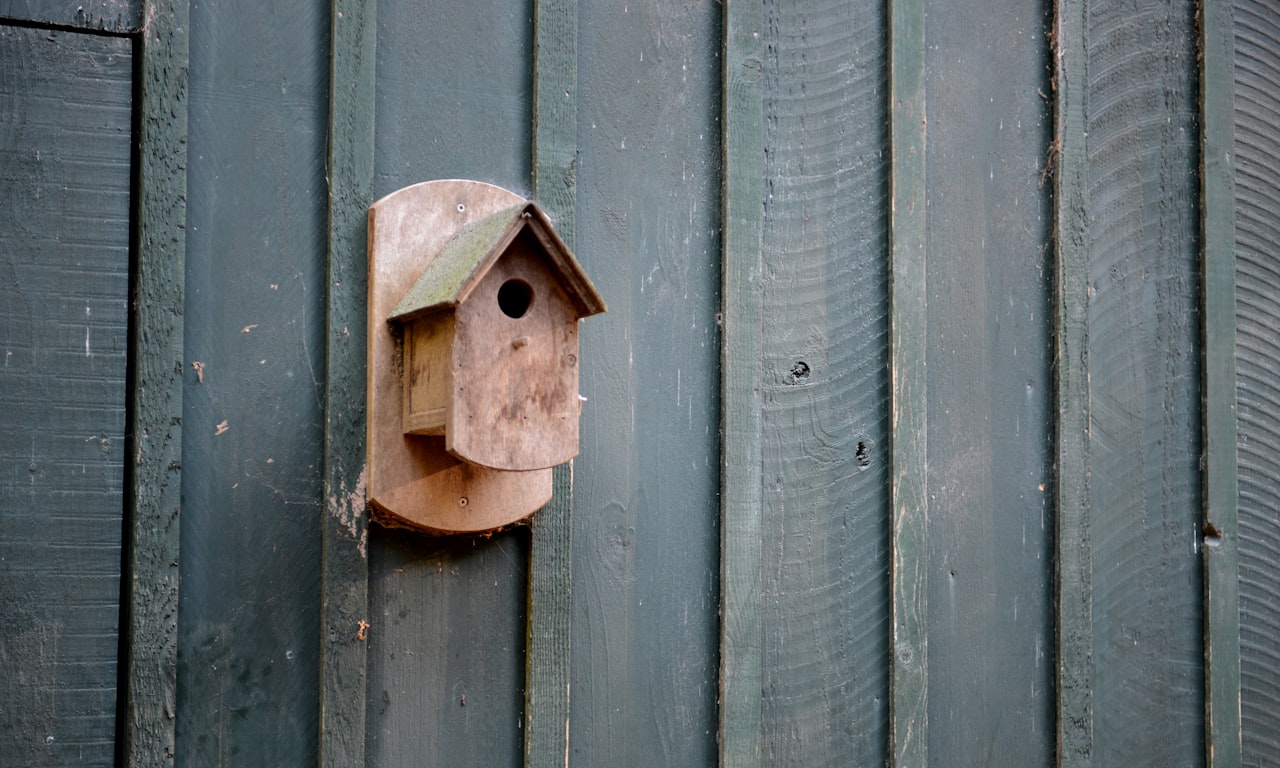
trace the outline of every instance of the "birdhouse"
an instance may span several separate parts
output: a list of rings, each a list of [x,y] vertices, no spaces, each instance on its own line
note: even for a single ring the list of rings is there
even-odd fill
[[[578,416],[581,405],[578,389],[578,320],[605,311],[605,304],[542,211],[532,202],[521,202],[466,225],[427,266],[387,319],[402,332],[402,426],[408,435],[443,435],[447,451],[462,461],[500,470],[532,470],[552,467],[573,458],[578,452]]]
[[[477,181],[445,180],[415,184],[387,195],[369,208],[369,238],[366,498],[376,521],[438,533],[492,531],[527,518],[552,498],[552,468],[577,455],[580,408],[578,328],[580,319],[606,310],[603,301],[545,214],[535,204],[508,190]]]

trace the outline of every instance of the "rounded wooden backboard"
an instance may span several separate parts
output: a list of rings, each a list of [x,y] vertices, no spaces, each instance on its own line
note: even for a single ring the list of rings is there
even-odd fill
[[[484,533],[524,520],[551,499],[552,470],[514,471],[495,470],[459,461],[446,451],[444,438],[404,434],[402,423],[402,396],[397,344],[387,317],[433,259],[463,225],[523,202],[522,196],[490,184],[464,180],[429,181],[401,189],[375,202],[369,211],[368,386],[367,442],[368,500],[375,517],[385,523],[439,533]]]

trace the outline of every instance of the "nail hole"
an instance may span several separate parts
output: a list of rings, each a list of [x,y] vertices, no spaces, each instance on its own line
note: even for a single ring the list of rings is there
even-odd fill
[[[465,204],[463,203],[458,203],[457,206],[457,210],[460,214],[461,213],[465,212],[466,208]]]
[[[533,301],[533,289],[526,281],[512,278],[503,283],[498,292],[497,296],[498,304],[504,314],[513,319],[519,319],[527,313]]]
[[[786,383],[791,385],[802,384],[808,381],[810,374],[810,366],[806,363],[802,361],[797,361],[792,367],[786,379]]]
[[[858,465],[860,469],[865,469],[869,467],[871,463],[870,449],[865,441],[859,441],[856,448],[855,457]]]

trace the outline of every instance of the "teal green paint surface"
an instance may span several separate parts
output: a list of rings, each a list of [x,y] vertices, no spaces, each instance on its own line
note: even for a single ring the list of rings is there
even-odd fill
[[[372,202],[375,6],[357,0],[334,0],[331,7],[332,47],[329,122],[329,217],[327,319],[325,465],[322,599],[319,764],[324,768],[360,768],[365,752],[368,599],[367,516],[364,493],[366,428],[367,290],[367,211]]]
[[[128,457],[131,486],[127,586],[124,591],[126,631],[122,660],[129,668],[119,704],[124,707],[122,756],[126,766],[172,765],[175,760],[181,495],[185,248],[187,186],[188,6],[186,0],[155,0],[146,4],[153,21],[141,46],[141,65],[136,67],[135,156],[138,165],[133,187],[133,278],[131,304],[134,315],[130,338],[132,449]]]
[[[523,697],[528,530],[506,531],[490,538],[436,537],[373,526],[369,528],[369,658],[366,765],[391,768],[421,762],[483,767],[521,765],[523,752]],[[432,179],[464,178],[490,182],[527,196],[531,177],[531,5],[494,2],[446,5],[429,14],[408,3],[381,2],[377,12],[377,86],[375,96],[375,199],[408,185]]]
[[[927,347],[926,157],[927,115],[925,69],[925,6],[922,0],[896,0],[889,6],[888,97],[890,170],[888,235],[890,270],[888,285],[890,395],[889,400],[889,482],[891,567],[889,689],[889,765],[898,768],[927,765],[929,752],[928,639],[928,572],[927,561],[928,503],[927,495],[928,399],[926,360]]]
[[[118,33],[122,34],[136,31],[140,26],[143,0],[94,0],[90,3],[79,0],[0,0],[0,19],[6,19],[83,29],[87,31]]]
[[[1276,478],[1280,476],[1280,394],[1275,373],[1280,367],[1280,277],[1275,268],[1280,232],[1280,126],[1274,117],[1280,109],[1280,22],[1271,3],[1242,0],[1233,3],[1235,131],[1233,145],[1234,175],[1237,390],[1238,394],[1240,642],[1242,765],[1266,765],[1280,753],[1280,652],[1280,539],[1280,520],[1276,513]]]
[[[764,634],[761,613],[763,470],[761,425],[763,416],[760,382],[764,195],[764,125],[762,40],[763,6],[757,3],[728,0],[722,21],[724,49],[722,97],[723,110],[722,285],[721,428],[720,667],[718,721],[719,765],[725,768],[753,768],[760,765]]]
[[[1053,128],[1051,105],[1039,94],[1050,92],[1047,18],[1040,2],[990,2],[968,7],[933,2],[926,6],[927,198],[928,574],[928,687],[929,759],[956,766],[1053,765],[1056,730],[1054,721],[1053,528],[1052,303],[1053,268],[1051,187],[1041,182]]]
[[[573,527],[572,462],[553,469],[553,498],[533,520],[530,538],[527,632],[525,668],[525,768],[559,768],[567,760],[569,745],[572,590],[572,541]],[[534,46],[532,151],[533,195],[558,226],[560,236],[570,249],[576,241],[576,203],[578,12],[577,0],[534,0]]]
[[[575,254],[609,305],[609,313],[584,322],[581,333],[582,440],[574,468],[574,595],[570,765],[714,765],[718,639],[719,334],[716,327],[720,273],[720,8],[717,4],[658,3],[582,5],[581,18],[579,83],[578,232]]]
[[[1094,759],[1097,768],[1132,764],[1135,759],[1164,766],[1202,760],[1204,747],[1203,586],[1201,568],[1202,475],[1200,260],[1197,64],[1194,2],[1167,2],[1143,6],[1140,13],[1105,4],[1090,4],[1089,53],[1090,312],[1089,316],[1090,430],[1093,563]]]
[[[1241,724],[1239,572],[1235,254],[1235,198],[1232,175],[1234,143],[1234,35],[1228,3],[1205,3],[1197,8],[1199,91],[1201,231],[1202,390],[1203,446],[1203,507],[1205,760],[1211,768],[1241,765]]]
[[[1056,497],[1056,673],[1058,756],[1060,768],[1083,768],[1089,765],[1093,755],[1093,591],[1092,508],[1090,495],[1088,325],[1089,283],[1088,203],[1089,198],[1086,109],[1088,94],[1087,2],[1058,4],[1054,21],[1055,145],[1046,159],[1054,184],[1055,224],[1055,285],[1054,298],[1056,477],[1053,486]]]
[[[12,765],[115,765],[118,629],[120,620],[122,531],[125,523],[126,373],[128,345],[129,237],[132,46],[123,39],[0,26],[0,199],[0,496],[0,677],[6,682],[0,695],[0,761]]]
[[[316,762],[319,667],[326,265],[326,158],[329,18],[319,3],[246,3],[195,4],[191,11],[191,57],[183,430],[181,593],[178,640],[177,762],[182,765],[311,765]]]
[[[763,33],[763,184],[761,354],[758,373],[761,396],[762,495],[760,612],[763,641],[761,766],[884,765],[888,740],[889,573],[888,298],[888,185],[885,15],[870,3],[776,3],[765,6]]]

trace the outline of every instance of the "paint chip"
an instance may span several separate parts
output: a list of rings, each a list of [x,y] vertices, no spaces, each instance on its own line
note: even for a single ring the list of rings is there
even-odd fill
[[[242,329],[242,333],[248,334],[250,331],[259,326],[256,324],[251,324],[246,326]]]
[[[222,435],[229,430],[228,421],[225,419],[216,426],[215,435],[216,436]]]
[[[204,367],[205,367],[203,362],[193,361],[191,365],[197,376],[198,383],[203,383]]]

